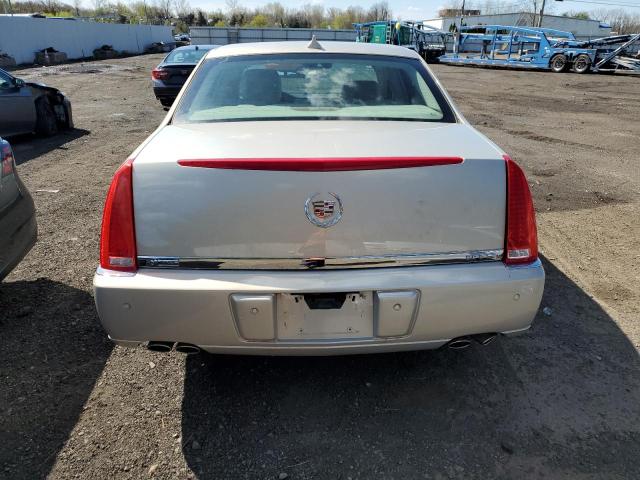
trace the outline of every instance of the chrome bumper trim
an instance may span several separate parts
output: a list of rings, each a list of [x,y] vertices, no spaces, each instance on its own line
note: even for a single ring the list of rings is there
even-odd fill
[[[171,269],[235,270],[307,270],[383,268],[406,266],[422,266],[436,264],[452,264],[497,261],[501,260],[503,256],[503,250],[486,250],[455,252],[369,256],[365,256],[326,258],[210,258],[186,257],[138,256],[138,266],[142,268]]]

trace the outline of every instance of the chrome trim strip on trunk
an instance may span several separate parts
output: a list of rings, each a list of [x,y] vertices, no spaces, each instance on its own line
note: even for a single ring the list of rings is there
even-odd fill
[[[227,270],[308,270],[370,268],[382,268],[410,266],[420,266],[436,264],[451,264],[484,262],[501,260],[503,256],[503,249],[485,250],[454,252],[411,254],[400,254],[373,256],[364,256],[325,258],[219,258],[144,256],[138,256],[138,264],[140,268]]]

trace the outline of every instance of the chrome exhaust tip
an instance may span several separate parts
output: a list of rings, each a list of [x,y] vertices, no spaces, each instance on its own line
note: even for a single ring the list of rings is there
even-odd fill
[[[472,338],[481,345],[485,346],[489,344],[494,341],[497,337],[497,333],[485,333],[487,334],[482,334],[474,335]]]
[[[175,342],[165,341],[149,341],[147,345],[147,349],[151,351],[166,353],[171,351]]]
[[[201,349],[197,346],[192,344],[184,343],[177,343],[174,349],[178,352],[189,355],[197,354],[201,352]]]
[[[470,339],[466,337],[460,337],[452,340],[447,344],[449,349],[456,350],[463,350],[469,347],[472,343]]]

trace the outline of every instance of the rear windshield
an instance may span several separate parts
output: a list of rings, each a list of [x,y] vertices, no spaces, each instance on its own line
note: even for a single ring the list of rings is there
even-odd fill
[[[208,53],[208,49],[202,49],[194,50],[188,49],[183,50],[177,49],[174,50],[165,58],[164,63],[197,64],[203,56]]]
[[[421,62],[415,59],[374,55],[302,54],[238,56],[205,60],[188,86],[175,112],[173,123],[188,123],[226,121],[332,119],[430,121],[435,122],[455,122],[453,114],[442,94]]]

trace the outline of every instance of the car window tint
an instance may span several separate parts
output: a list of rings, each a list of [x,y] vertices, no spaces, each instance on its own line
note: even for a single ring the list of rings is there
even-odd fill
[[[375,55],[317,54],[304,54],[240,56],[206,60],[188,86],[176,111],[173,123],[217,121],[297,119],[353,119],[439,121],[454,121],[452,113],[437,86],[420,61],[416,59]]]
[[[205,49],[193,50],[181,50],[177,49],[170,53],[165,59],[164,63],[172,63],[195,64],[209,51]]]

